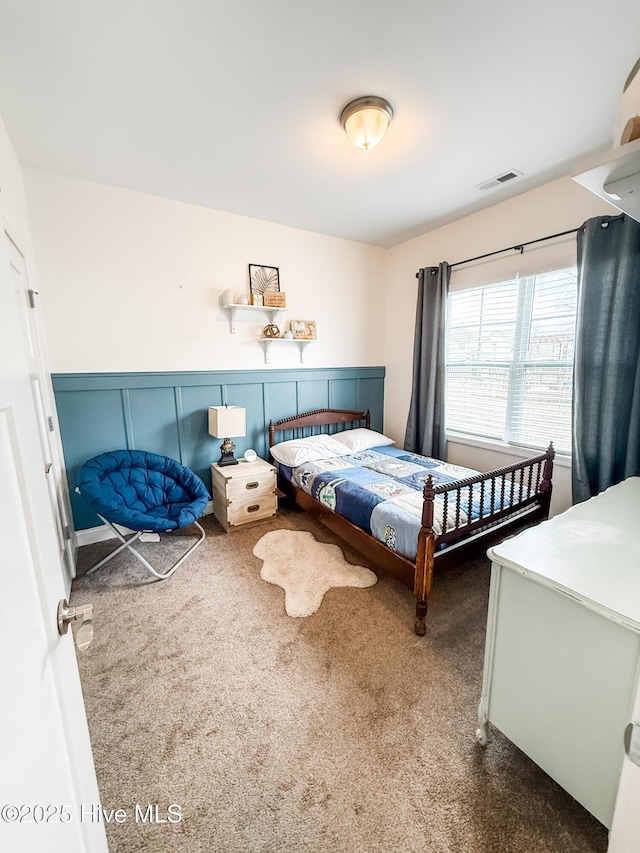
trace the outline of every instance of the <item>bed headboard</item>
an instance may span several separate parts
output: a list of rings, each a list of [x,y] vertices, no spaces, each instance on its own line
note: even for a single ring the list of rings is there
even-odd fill
[[[360,427],[370,428],[370,412],[334,409],[319,409],[269,423],[269,448],[278,442],[292,438],[300,438],[320,434],[330,434],[338,431]],[[281,434],[276,438],[276,433]]]

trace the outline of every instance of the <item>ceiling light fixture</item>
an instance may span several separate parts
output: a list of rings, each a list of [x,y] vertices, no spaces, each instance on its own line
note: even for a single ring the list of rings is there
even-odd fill
[[[364,96],[356,99],[347,104],[342,111],[340,118],[341,123],[353,144],[366,150],[375,146],[382,140],[393,116],[393,110],[389,102],[383,98],[375,96]]]

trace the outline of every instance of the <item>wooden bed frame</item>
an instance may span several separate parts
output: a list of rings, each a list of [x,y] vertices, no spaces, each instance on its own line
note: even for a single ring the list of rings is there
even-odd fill
[[[285,478],[279,477],[279,488],[297,505],[311,514],[368,558],[374,565],[412,589],[416,597],[415,631],[420,637],[426,633],[426,618],[434,568],[461,562],[476,552],[482,552],[521,528],[547,519],[551,500],[554,451],[551,444],[545,453],[512,465],[450,483],[434,486],[432,478],[428,477],[423,491],[424,501],[415,563],[397,553],[341,516],[324,506]],[[330,409],[321,409],[269,423],[269,446],[284,440],[360,427],[370,428],[370,412]],[[481,504],[485,494],[489,494],[491,508],[499,498],[498,506],[474,521],[465,521],[461,514],[471,517],[471,487],[466,498],[462,491],[479,483]],[[443,533],[436,533],[434,529],[434,500],[441,495],[443,503]]]

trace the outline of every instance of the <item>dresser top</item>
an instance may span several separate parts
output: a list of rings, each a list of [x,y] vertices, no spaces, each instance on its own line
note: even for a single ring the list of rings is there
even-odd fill
[[[621,483],[549,520],[530,528],[490,549],[487,554],[495,562],[507,566],[544,584],[558,589],[640,631],[640,477],[631,477]]]

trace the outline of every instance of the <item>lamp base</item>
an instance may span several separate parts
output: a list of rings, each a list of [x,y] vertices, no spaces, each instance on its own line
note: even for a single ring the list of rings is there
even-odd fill
[[[229,438],[225,438],[225,439],[221,446],[221,457],[217,464],[221,467],[238,464],[238,460],[235,458],[234,453],[236,446]]]

